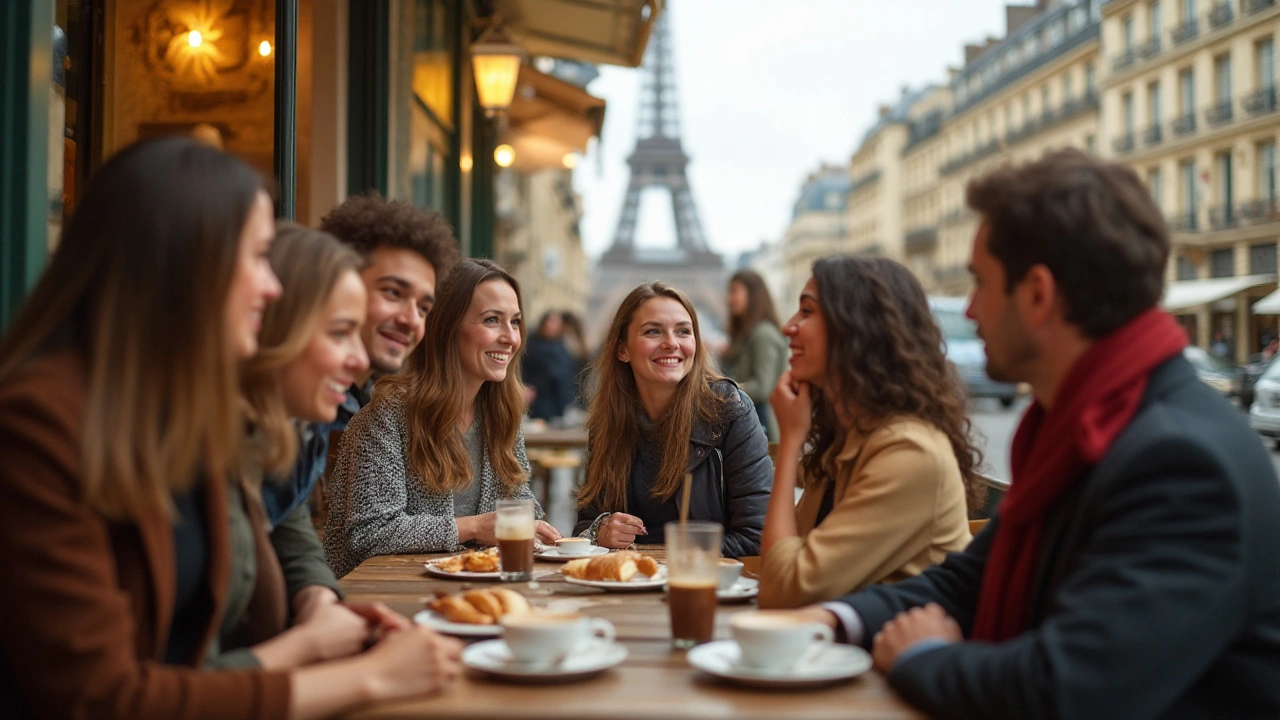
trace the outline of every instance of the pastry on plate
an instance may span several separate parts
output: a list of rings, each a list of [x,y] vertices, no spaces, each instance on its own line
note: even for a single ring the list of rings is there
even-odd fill
[[[579,559],[568,562],[560,569],[563,575],[577,579],[587,580],[628,582],[638,573],[652,578],[658,571],[658,564],[652,557],[633,551],[621,551],[595,557]]]
[[[427,603],[427,607],[438,613],[450,622],[474,625],[492,625],[505,615],[520,615],[529,614],[532,610],[527,600],[517,592],[504,588],[474,590],[451,594],[442,594]]]

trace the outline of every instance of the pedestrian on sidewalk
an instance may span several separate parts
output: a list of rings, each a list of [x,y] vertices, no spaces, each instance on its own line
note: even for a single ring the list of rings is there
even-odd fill
[[[778,426],[769,405],[769,396],[786,366],[788,353],[787,342],[781,332],[773,301],[762,277],[754,271],[744,269],[734,274],[730,280],[727,299],[729,315],[729,345],[722,358],[722,365],[727,373],[751,399],[769,441],[778,440]]]

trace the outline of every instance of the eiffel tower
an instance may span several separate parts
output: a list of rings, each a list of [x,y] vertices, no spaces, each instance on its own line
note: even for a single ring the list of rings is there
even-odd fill
[[[653,280],[664,280],[687,294],[697,308],[703,333],[721,328],[726,279],[723,261],[707,245],[686,172],[689,161],[681,142],[670,28],[670,2],[658,20],[643,63],[636,148],[628,159],[630,178],[612,245],[602,256],[596,270],[589,311],[600,316],[587,319],[598,337],[605,332],[619,303],[636,285]],[[636,246],[636,224],[642,190],[655,187],[666,189],[670,196],[677,243],[676,248],[647,248]]]

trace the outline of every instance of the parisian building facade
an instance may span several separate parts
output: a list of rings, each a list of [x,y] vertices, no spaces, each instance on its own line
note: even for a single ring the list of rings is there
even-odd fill
[[[1227,342],[1234,360],[1243,361],[1277,335],[1276,317],[1253,305],[1276,289],[1280,217],[1276,149],[1280,134],[1277,106],[1275,46],[1280,39],[1280,4],[1275,0],[1040,0],[1034,5],[1006,7],[1006,36],[965,47],[963,66],[948,68],[946,81],[904,93],[893,105],[885,105],[850,160],[844,223],[826,244],[842,252],[884,253],[908,265],[931,294],[958,296],[971,290],[966,264],[978,219],[964,205],[965,188],[971,179],[1005,163],[1031,161],[1052,150],[1073,146],[1131,166],[1146,182],[1167,220],[1173,242],[1164,306],[1184,324],[1193,343]],[[808,267],[789,262],[785,287],[804,283]],[[796,225],[809,219],[798,213],[783,243],[782,254],[799,255],[786,247]]]

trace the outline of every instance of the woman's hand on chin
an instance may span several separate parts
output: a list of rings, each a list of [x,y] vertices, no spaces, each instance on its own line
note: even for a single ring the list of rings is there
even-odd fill
[[[779,427],[780,435],[784,438],[790,437],[802,443],[811,430],[813,407],[810,384],[794,381],[791,376],[791,370],[786,370],[780,377],[770,397],[770,403]]]

